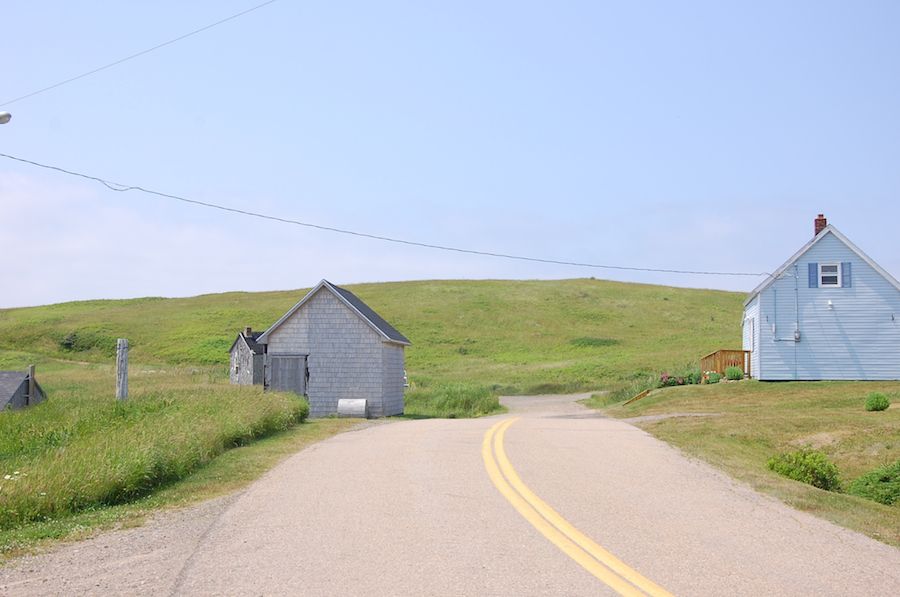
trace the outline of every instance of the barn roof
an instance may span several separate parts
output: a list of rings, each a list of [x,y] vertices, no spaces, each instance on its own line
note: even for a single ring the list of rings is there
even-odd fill
[[[829,224],[779,268],[752,291],[744,302],[745,307],[758,295],[769,286],[808,252],[814,246],[829,234],[838,239],[860,258],[888,281],[892,285],[900,292],[900,283],[857,247],[835,228]]]
[[[313,296],[322,289],[326,289],[332,293],[386,340],[391,342],[408,346],[412,345],[410,341],[361,300],[348,290],[338,287],[323,279],[320,283],[256,340],[261,344],[267,343],[269,334],[275,330]]]

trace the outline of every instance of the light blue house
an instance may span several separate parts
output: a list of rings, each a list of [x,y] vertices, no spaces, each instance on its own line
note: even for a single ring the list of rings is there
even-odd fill
[[[820,215],[816,222],[815,237],[749,295],[744,304],[743,331],[743,349],[751,352],[750,377],[762,380],[900,380],[900,283],[866,255]]]

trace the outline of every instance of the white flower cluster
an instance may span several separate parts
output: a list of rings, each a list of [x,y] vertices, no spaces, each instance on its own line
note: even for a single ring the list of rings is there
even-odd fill
[[[11,474],[6,474],[4,477],[5,480],[10,480],[14,481],[19,479],[19,478],[23,476],[27,476],[27,473],[23,473],[19,471],[16,471]],[[0,490],[2,490],[2,486],[0,486]]]

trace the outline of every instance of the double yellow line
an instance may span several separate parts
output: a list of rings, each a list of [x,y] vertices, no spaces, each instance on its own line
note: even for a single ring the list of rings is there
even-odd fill
[[[572,526],[523,484],[507,458],[503,446],[503,437],[505,432],[518,418],[503,420],[494,425],[485,435],[482,446],[482,454],[487,471],[493,483],[522,516],[553,543],[583,567],[622,596],[633,597],[674,597],[673,595],[633,570]]]

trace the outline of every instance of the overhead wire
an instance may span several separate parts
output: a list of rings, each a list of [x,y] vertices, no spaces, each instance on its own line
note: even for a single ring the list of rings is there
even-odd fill
[[[0,103],[0,106],[5,106],[50,90],[86,77],[164,47],[182,40],[217,26],[273,3],[278,0],[269,0],[263,3],[221,20],[196,30],[148,49],[77,76],[28,94],[22,96],[7,102]]]
[[[1,157],[101,183],[110,190],[120,192],[135,191],[209,208],[251,217],[330,232],[398,244],[458,253],[548,264],[601,269],[662,273],[715,276],[768,276],[768,273],[730,272],[718,272],[636,267],[596,264],[531,257],[461,248],[407,240],[332,227],[249,211],[197,200],[143,188],[143,187],[123,184],[9,155],[0,152]]]

